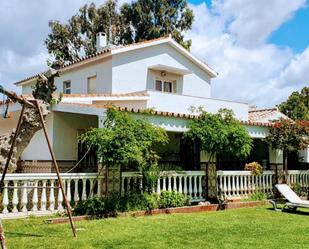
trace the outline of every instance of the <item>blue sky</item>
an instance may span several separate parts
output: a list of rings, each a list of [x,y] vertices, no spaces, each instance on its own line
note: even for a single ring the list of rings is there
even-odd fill
[[[286,99],[293,92],[309,85],[309,27],[309,15],[308,0],[188,0],[196,18],[191,30],[185,34],[186,39],[192,39],[191,52],[209,65],[219,73],[218,77],[212,80],[212,97],[245,102],[262,108],[267,107],[272,107]],[[46,69],[46,61],[49,57],[43,42],[49,33],[48,20],[58,20],[65,23],[83,4],[94,2],[99,5],[105,0],[26,0],[0,0],[0,82],[10,89],[20,91],[12,83],[42,71]],[[120,3],[133,0],[119,0]]]
[[[292,19],[283,24],[279,29],[273,32],[268,41],[279,45],[291,47],[295,52],[300,52],[304,50],[308,46],[309,42],[309,7],[304,7],[296,12]]]
[[[272,33],[269,38],[268,42],[276,44],[280,46],[287,46],[291,48],[295,52],[301,52],[308,46],[309,42],[309,7],[303,7],[296,12],[291,19],[286,22],[277,30]],[[202,1],[204,0],[190,0],[190,3],[195,4],[200,4],[204,2],[210,7],[212,1],[210,0]]]

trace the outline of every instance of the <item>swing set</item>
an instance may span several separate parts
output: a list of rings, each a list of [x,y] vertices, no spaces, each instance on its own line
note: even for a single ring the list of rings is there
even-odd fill
[[[0,94],[3,94],[3,118],[8,119],[6,118],[10,118],[9,107],[10,102],[17,102],[22,105],[22,107],[17,126],[13,135],[13,139],[11,145],[7,158],[5,166],[4,166],[1,178],[0,183],[1,190],[3,190],[3,185],[6,174],[12,157],[15,144],[17,137],[18,137],[23,119],[24,112],[26,107],[34,108],[37,110],[44,133],[44,134],[48,147],[53,163],[58,180],[60,190],[61,188],[63,198],[67,213],[69,217],[70,223],[74,238],[77,236],[75,226],[72,217],[72,211],[69,203],[66,196],[64,186],[61,177],[59,167],[57,163],[55,155],[51,145],[50,140],[48,135],[45,121],[42,112],[40,104],[37,100],[28,100],[21,96],[19,96],[14,92],[8,91],[0,84]],[[2,249],[7,249],[4,235],[4,231],[1,222],[0,227],[0,241]]]

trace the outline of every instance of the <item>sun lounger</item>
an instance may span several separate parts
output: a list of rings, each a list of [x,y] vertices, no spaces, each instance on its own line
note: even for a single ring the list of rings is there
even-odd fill
[[[300,198],[288,185],[284,184],[278,184],[276,185],[275,185],[279,192],[283,195],[286,200],[285,201],[279,200],[271,200],[270,202],[273,206],[275,211],[282,211],[287,208],[295,211],[298,207],[307,208],[309,208],[309,201],[304,200],[300,199]],[[278,203],[283,203],[284,205],[282,209],[278,209],[277,204],[280,204]]]

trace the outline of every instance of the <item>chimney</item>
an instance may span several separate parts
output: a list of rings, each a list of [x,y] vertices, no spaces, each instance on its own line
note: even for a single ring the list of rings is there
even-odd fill
[[[96,39],[96,48],[97,52],[99,52],[103,50],[103,49],[107,47],[107,38],[105,34],[106,33],[100,32],[98,34],[97,32]]]

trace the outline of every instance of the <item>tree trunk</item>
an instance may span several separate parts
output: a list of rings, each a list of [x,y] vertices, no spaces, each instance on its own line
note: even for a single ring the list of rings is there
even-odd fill
[[[12,157],[9,165],[8,172],[11,173],[16,171],[17,167],[17,163],[22,153],[28,145],[36,132],[42,129],[39,115],[36,109],[32,107],[26,107],[24,114],[22,118],[22,121],[19,133],[16,140]],[[13,140],[15,129],[14,129],[11,134],[5,135],[0,136],[0,171],[2,172],[6,162],[10,149]],[[42,110],[44,117],[48,114],[47,105],[41,103]]]

